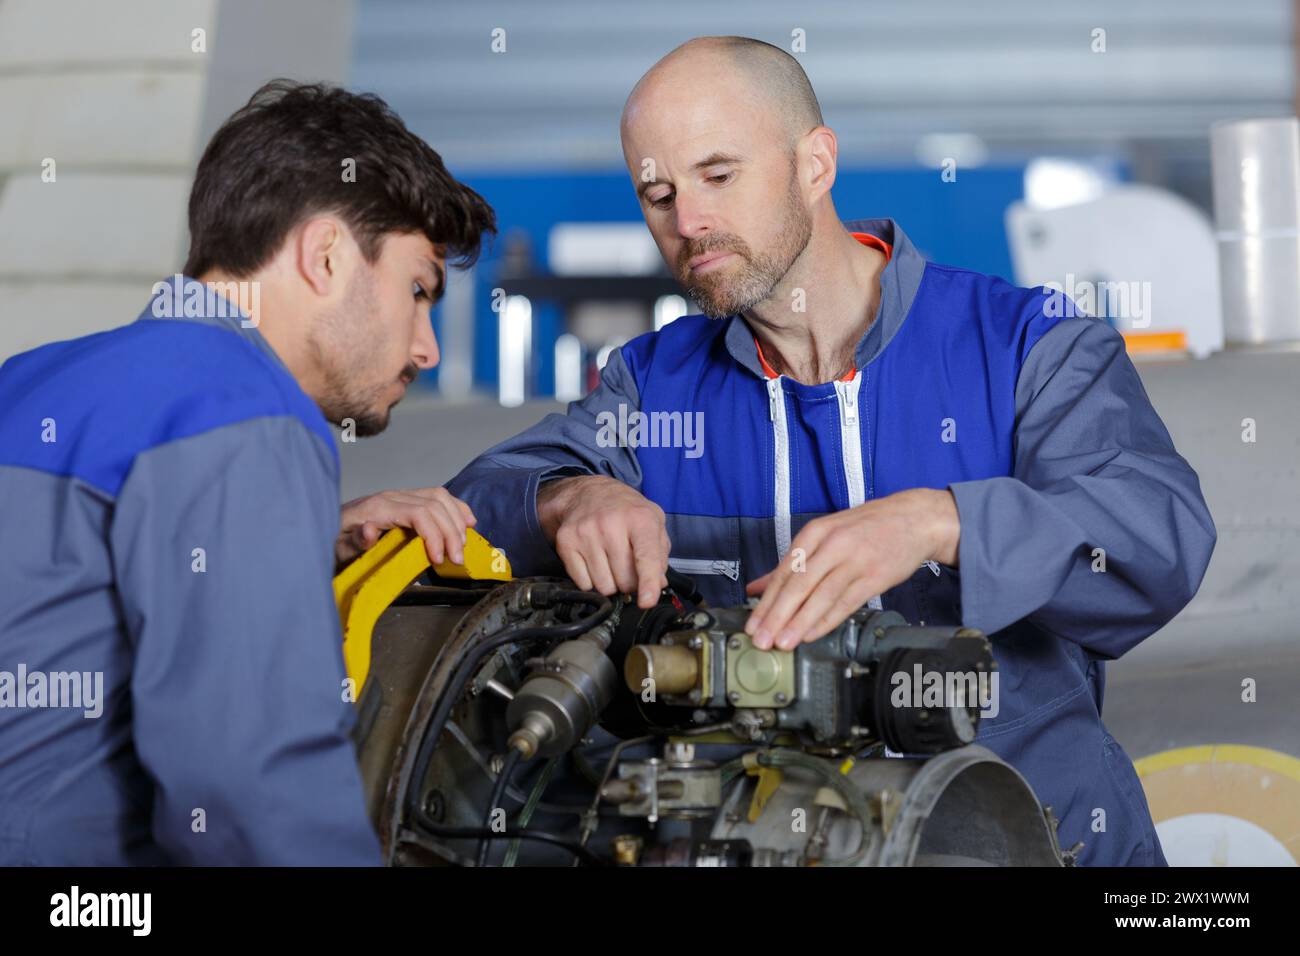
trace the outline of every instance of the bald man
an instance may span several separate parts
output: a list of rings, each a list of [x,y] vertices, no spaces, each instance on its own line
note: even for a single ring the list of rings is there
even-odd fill
[[[1113,328],[1075,314],[1058,295],[926,261],[892,219],[841,222],[831,198],[838,143],[798,62],[778,48],[740,37],[695,39],[670,53],[642,78],[627,101],[621,127],[624,156],[647,223],[665,261],[701,310],[613,351],[592,394],[481,456],[450,484],[520,573],[567,573],[580,587],[636,594],[641,608],[655,602],[670,565],[694,575],[709,602],[726,607],[762,595],[746,626],[757,646],[789,649],[826,635],[864,604],[897,611],[913,622],[979,628],[991,636],[1001,682],[976,739],[1016,767],[1061,819],[1059,838],[1086,865],[1161,865],[1165,862],[1134,766],[1101,722],[1105,666],[1170,620],[1197,591],[1217,537],[1195,473],[1175,450]],[[651,422],[695,424],[697,443],[665,441],[687,430],[621,433],[611,422],[637,422],[636,412]]]

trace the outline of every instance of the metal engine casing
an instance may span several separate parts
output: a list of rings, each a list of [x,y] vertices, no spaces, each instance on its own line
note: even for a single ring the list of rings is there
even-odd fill
[[[421,779],[411,763],[452,664],[477,642],[505,627],[542,626],[554,620],[554,611],[528,607],[529,580],[518,580],[481,594],[470,606],[394,606],[376,626],[372,670],[363,694],[356,737],[367,796],[390,865],[469,864],[473,845],[422,836],[409,807],[420,807],[443,826],[479,827],[506,740],[533,709],[547,710],[571,754],[555,753],[556,766],[604,766],[610,746],[618,746],[606,780],[611,795],[583,839],[593,852],[624,865],[785,866],[854,861],[851,865],[1060,865],[1071,861],[1056,844],[1054,820],[1017,772],[983,747],[964,746],[922,759],[862,758],[863,746],[878,736],[861,715],[874,712],[882,663],[898,652],[924,656],[958,644],[946,661],[983,662],[984,636],[955,628],[912,628],[897,614],[864,610],[828,637],[788,655],[789,671],[745,659],[755,649],[732,646],[750,609],[684,609],[667,592],[661,605],[645,613],[625,602],[603,631],[545,645],[497,650],[470,682]],[[713,657],[698,700],[668,694],[650,705],[611,677],[637,646],[675,647],[681,642]],[[530,826],[578,840],[581,821],[562,809],[590,799],[592,785],[570,771],[557,771]],[[509,809],[516,813],[550,761],[541,756],[523,763],[507,791]],[[553,846],[521,841],[517,864],[568,865],[572,857]],[[781,754],[816,763],[818,774],[797,766],[736,770],[739,758]],[[693,736],[721,725],[750,735]],[[842,774],[850,789],[827,787],[827,772]],[[774,713],[770,726],[758,728],[752,717],[761,711]],[[489,862],[501,862],[507,841],[497,841]],[[737,690],[752,695],[733,702],[729,695]],[[502,699],[502,686],[513,691],[515,700]]]

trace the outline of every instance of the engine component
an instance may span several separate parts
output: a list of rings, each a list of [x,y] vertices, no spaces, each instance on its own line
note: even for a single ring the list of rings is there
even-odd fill
[[[986,637],[974,629],[910,626],[898,613],[861,610],[828,636],[790,651],[757,649],[743,629],[748,607],[695,613],[685,620],[654,619],[631,634],[621,633],[624,680],[641,705],[630,725],[682,730],[699,723],[727,721],[738,738],[772,742],[780,732],[798,732],[823,750],[847,750],[876,739],[898,752],[930,755],[974,741],[981,708],[996,692],[996,664]]]
[[[652,823],[665,816],[681,819],[692,819],[712,816],[721,802],[721,773],[716,763],[695,759],[694,746],[683,743],[668,743],[663,759],[654,758],[642,761],[623,761],[618,766],[618,779],[607,783],[600,791],[601,798],[617,806],[621,815],[642,817]]]
[[[863,610],[826,638],[791,652],[759,651],[742,635],[749,608],[700,609],[683,606],[680,590],[649,610],[573,589],[569,582],[527,578],[492,588],[417,585],[379,620],[356,733],[366,793],[389,862],[396,865],[559,864],[646,866],[1062,865],[1053,820],[1018,774],[989,751],[969,744],[978,726],[978,701],[930,684],[935,675],[995,672],[987,641],[977,631],[909,626],[898,614]],[[930,759],[877,759],[881,743]],[[505,829],[483,825],[499,805],[506,815]]]
[[[553,756],[573,748],[594,723],[613,695],[617,682],[616,671],[605,653],[611,634],[607,625],[600,625],[583,637],[560,644],[545,659],[533,662],[534,670],[511,699],[507,712],[507,720],[513,731],[509,743],[528,759],[537,754]]]

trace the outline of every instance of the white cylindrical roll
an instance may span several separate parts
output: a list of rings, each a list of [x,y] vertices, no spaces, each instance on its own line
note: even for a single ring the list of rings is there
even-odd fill
[[[1229,346],[1257,346],[1278,343],[1300,343],[1300,119],[1290,117],[1218,123],[1211,130],[1214,206],[1219,255],[1225,339]]]

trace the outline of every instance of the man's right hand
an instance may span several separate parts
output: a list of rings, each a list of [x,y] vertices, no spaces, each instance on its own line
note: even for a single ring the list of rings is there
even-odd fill
[[[541,525],[573,581],[583,590],[595,590],[602,594],[635,593],[639,608],[652,608],[667,585],[666,572],[670,546],[663,510],[628,485],[607,476],[580,476],[547,481],[540,486],[537,497],[537,510]]]

